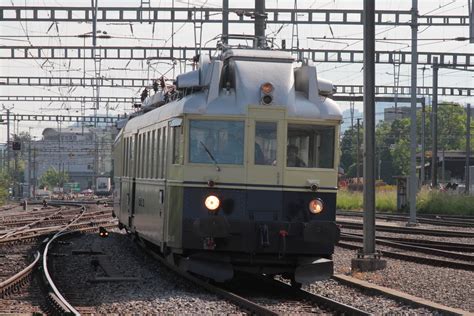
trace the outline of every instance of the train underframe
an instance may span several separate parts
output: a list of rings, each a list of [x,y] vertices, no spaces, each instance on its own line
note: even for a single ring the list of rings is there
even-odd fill
[[[235,271],[241,271],[258,274],[274,275],[279,274],[287,276],[298,283],[307,283],[327,279],[333,274],[333,263],[331,257],[339,237],[339,229],[334,222],[323,222],[319,221],[301,222],[227,220],[223,215],[197,219],[184,219],[183,224],[183,252],[179,264],[184,269],[210,278],[221,282],[232,278]]]

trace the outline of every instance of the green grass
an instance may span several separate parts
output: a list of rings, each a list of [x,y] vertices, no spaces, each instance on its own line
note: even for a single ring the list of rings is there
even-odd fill
[[[432,214],[447,214],[474,215],[474,196],[467,196],[449,192],[430,191],[427,189],[423,189],[418,193],[417,200],[417,210],[419,213]],[[392,188],[384,188],[377,188],[376,195],[376,210],[380,212],[397,212],[396,207],[396,191]],[[337,208],[348,210],[362,210],[363,206],[363,196],[362,192],[353,192],[345,190],[339,190],[337,198]]]
[[[443,192],[429,191],[425,189],[419,192],[417,200],[417,209],[420,213],[445,214],[474,215],[474,196],[461,195],[449,192]]]

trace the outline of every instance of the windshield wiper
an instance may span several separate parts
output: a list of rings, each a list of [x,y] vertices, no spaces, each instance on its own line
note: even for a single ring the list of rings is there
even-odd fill
[[[200,143],[203,147],[213,162],[216,167],[216,170],[219,171],[220,171],[220,167],[219,167],[217,162],[215,158],[213,156],[209,150],[201,140]]]

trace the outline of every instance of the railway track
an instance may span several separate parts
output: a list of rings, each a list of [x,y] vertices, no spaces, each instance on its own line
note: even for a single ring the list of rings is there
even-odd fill
[[[38,218],[30,218],[31,222],[28,224],[14,228],[7,233],[1,236],[0,245],[4,249],[13,249],[17,252],[28,242],[45,239],[45,243],[43,253],[36,253],[34,261],[25,268],[17,273],[13,274],[5,280],[0,282],[0,295],[4,298],[14,294],[21,293],[20,289],[31,281],[32,274],[39,265],[42,265],[42,270],[45,275],[41,278],[47,281],[41,287],[47,289],[47,293],[42,295],[42,301],[48,303],[48,307],[41,306],[41,310],[50,313],[68,313],[77,314],[74,308],[71,309],[67,302],[55,286],[53,281],[49,272],[48,264],[49,249],[53,243],[64,236],[74,233],[92,231],[96,231],[98,226],[111,227],[117,227],[116,222],[105,219],[105,216],[111,217],[103,211],[97,211],[86,214],[87,207],[77,204],[68,204],[68,209],[55,210],[54,216],[48,215]],[[48,224],[53,226],[40,227],[30,228],[33,226],[38,226],[38,223]],[[68,214],[65,217],[58,219],[58,213]],[[11,310],[11,312],[19,312],[16,310]],[[55,220],[48,221],[51,217]],[[36,297],[38,293],[31,295]],[[37,312],[35,309],[31,312]],[[10,266],[14,265],[10,262]]]
[[[184,278],[205,289],[229,301],[238,306],[248,313],[260,315],[279,315],[279,313],[263,305],[253,298],[247,297],[225,288],[208,282],[188,273],[184,272],[169,262],[163,257],[152,250],[142,241],[137,242],[147,253],[167,267]],[[276,280],[263,278],[262,280],[268,285],[267,290],[278,288],[287,299],[292,301],[297,300],[301,303],[303,301],[309,302],[318,308],[326,312],[330,311],[337,314],[362,315],[371,315],[369,313],[348,305],[293,287]],[[254,283],[256,279],[252,279]]]
[[[401,237],[379,236],[378,235],[377,239],[382,240],[391,241],[415,246],[424,247],[441,250],[446,250],[450,252],[474,253],[474,244],[470,243],[465,243],[442,241],[438,241],[422,239],[417,239]],[[363,236],[362,234],[358,234],[352,233],[342,232],[341,237],[342,240],[349,240],[357,237],[359,241]]]
[[[12,294],[17,291],[29,281],[35,268],[36,268],[40,260],[41,256],[39,252],[37,251],[33,260],[29,265],[17,273],[16,273],[0,283],[0,298],[4,298]]]
[[[466,216],[444,215],[425,214],[416,216],[419,223],[435,225],[440,226],[461,227],[472,228],[474,227],[474,217]],[[409,216],[400,214],[391,214],[377,213],[376,216],[377,219],[381,219],[389,221],[401,221],[405,222],[409,220]],[[360,211],[352,211],[338,210],[337,215],[352,217],[362,217],[364,212]]]
[[[429,229],[412,227],[407,227],[391,225],[386,225],[376,224],[376,230],[383,232],[388,232],[400,234],[404,234],[423,235],[430,236],[451,237],[470,238],[474,238],[474,232],[461,231],[447,230]],[[337,220],[336,222],[342,228],[362,230],[363,226],[362,222],[345,221],[341,220]]]
[[[472,256],[469,257],[470,262],[449,259],[449,255],[456,256],[460,256],[461,254],[450,252],[443,252],[443,256],[448,257],[446,258],[427,257],[425,256],[415,255],[398,251],[383,249],[377,249],[383,256],[395,259],[398,259],[406,261],[426,264],[434,266],[446,267],[456,269],[460,269],[470,271],[474,271],[474,265],[472,261]],[[441,250],[426,248],[428,247],[419,247],[376,239],[376,243],[380,245],[384,245],[391,248],[410,250],[416,252],[421,252],[439,256]],[[349,237],[344,237],[356,243],[340,241],[338,242],[337,246],[348,249],[357,250],[362,249],[362,238],[355,240],[355,238]]]

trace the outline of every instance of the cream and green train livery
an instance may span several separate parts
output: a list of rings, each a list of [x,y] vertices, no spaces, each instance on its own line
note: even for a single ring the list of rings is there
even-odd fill
[[[248,49],[226,49],[217,58],[201,58],[198,69],[178,76],[175,83],[176,89],[172,94],[156,93],[144,102],[145,108],[154,109],[128,120],[116,139],[114,147],[115,189],[115,212],[121,226],[156,248],[182,268],[218,281],[230,280],[236,271],[271,275],[280,274],[290,277],[296,283],[305,283],[328,278],[333,272],[332,254],[339,237],[339,230],[335,223],[336,194],[337,190],[339,126],[342,118],[340,108],[327,96],[333,93],[332,84],[317,77],[316,67],[305,63],[297,66],[289,53],[279,51]]]

